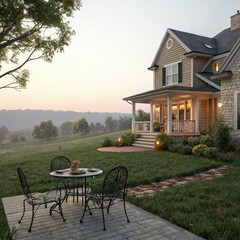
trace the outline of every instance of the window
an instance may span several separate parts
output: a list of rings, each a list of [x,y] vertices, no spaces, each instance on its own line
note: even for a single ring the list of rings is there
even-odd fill
[[[214,47],[209,44],[204,43],[204,46],[209,49],[214,49],[212,48]]]
[[[214,64],[214,73],[218,73],[219,69],[219,63],[217,62],[215,63]]]
[[[168,49],[172,48],[173,44],[173,40],[170,38],[169,38],[166,43],[166,45],[167,49]]]
[[[180,62],[181,63],[170,64],[172,65],[167,65],[167,66],[163,68],[163,86],[166,86],[182,82],[182,63]]]
[[[240,91],[235,91],[234,94],[234,129],[236,130],[240,130]],[[224,107],[227,108],[226,106]],[[227,110],[229,109],[225,109]]]
[[[237,96],[237,130],[240,130],[240,93],[238,93]]]

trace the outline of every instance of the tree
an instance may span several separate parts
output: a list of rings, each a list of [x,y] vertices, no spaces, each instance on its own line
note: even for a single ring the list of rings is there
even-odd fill
[[[117,120],[116,120],[109,116],[109,118],[108,116],[105,120],[105,126],[107,131],[112,131],[116,130],[117,126]]]
[[[1,126],[0,131],[0,142],[1,142],[5,139],[6,135],[9,131],[7,127],[5,126]]]
[[[133,118],[121,117],[120,118],[118,121],[118,130],[126,130],[131,129],[132,119]]]
[[[64,47],[69,45],[73,34],[75,33],[71,28],[69,24],[68,18],[73,17],[74,11],[80,9],[81,5],[81,0],[14,0],[1,0],[0,5],[0,80],[4,79],[7,81],[1,81],[0,88],[11,88],[16,89],[25,88],[30,75],[28,70],[22,68],[32,60],[42,59],[47,62],[51,62],[55,53],[64,51]],[[3,64],[5,64],[6,70],[3,72]],[[7,66],[10,62],[11,67]]]
[[[150,113],[147,113],[140,109],[137,111],[137,113],[135,119],[137,121],[150,121]]]
[[[60,127],[60,135],[63,136],[68,136],[72,134],[72,130],[73,122],[71,122],[67,121],[67,122],[62,123]]]
[[[54,126],[53,122],[50,120],[46,122],[42,121],[40,125],[36,125],[33,130],[32,134],[33,138],[45,140],[50,140],[55,139],[58,135],[58,131],[56,126]]]
[[[73,131],[74,135],[75,133],[79,133],[83,135],[89,133],[90,129],[89,125],[86,119],[84,117],[82,118],[77,121],[73,123]]]

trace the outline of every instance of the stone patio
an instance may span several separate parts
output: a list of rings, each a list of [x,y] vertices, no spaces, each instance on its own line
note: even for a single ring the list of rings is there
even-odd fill
[[[30,222],[31,213],[29,205],[21,224],[17,224],[22,212],[22,204],[23,196],[6,197],[2,199],[8,223],[11,228],[16,227],[17,229],[14,239],[35,240],[51,240],[55,239],[59,240],[63,239],[72,240],[76,239],[81,240],[144,240],[194,240],[198,240],[203,239],[159,217],[145,211],[129,203],[126,204],[127,211],[131,223],[127,223],[126,217],[124,213],[122,203],[116,204],[110,209],[110,213],[106,217],[106,226],[107,230],[103,231],[101,211],[97,210],[93,211],[93,215],[91,216],[87,214],[84,219],[83,224],[80,224],[79,221],[83,211],[83,207],[81,203],[73,203],[71,198],[63,204],[63,209],[66,222],[63,222],[61,216],[55,212],[51,217],[48,213],[49,208],[47,209],[41,206],[37,212],[33,223],[32,232],[28,233],[28,229]]]

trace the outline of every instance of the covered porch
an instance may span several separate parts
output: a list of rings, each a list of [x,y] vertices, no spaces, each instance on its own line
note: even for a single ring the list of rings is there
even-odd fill
[[[220,111],[221,103],[219,92],[216,92],[207,90],[185,87],[168,87],[163,89],[155,90],[132,96],[124,99],[125,100],[132,105],[132,132],[137,133],[157,133],[161,132],[170,135],[198,135],[202,132],[208,131]],[[138,104],[146,104],[150,106],[150,121],[136,121],[136,110]]]

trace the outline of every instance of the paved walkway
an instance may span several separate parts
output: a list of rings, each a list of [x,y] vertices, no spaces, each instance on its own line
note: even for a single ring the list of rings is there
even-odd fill
[[[133,196],[140,197],[146,196],[150,196],[157,192],[158,191],[163,191],[168,188],[174,186],[178,185],[182,185],[195,180],[205,181],[213,179],[214,177],[218,177],[223,176],[224,173],[229,169],[229,165],[224,165],[224,166],[206,171],[201,173],[196,174],[192,176],[190,176],[179,178],[170,179],[166,180],[156,183],[134,187],[128,188],[128,194]]]
[[[31,213],[29,206],[21,224],[17,223],[22,213],[22,204],[23,196],[15,196],[2,199],[8,223],[10,227],[17,227],[17,232],[13,239],[36,240],[51,240],[55,239],[60,240],[64,239],[71,240],[138,240],[200,240],[203,239],[159,217],[145,211],[129,203],[126,206],[130,221],[130,223],[127,222],[123,209],[122,203],[116,204],[110,209],[110,213],[106,217],[106,226],[107,230],[103,231],[101,211],[94,210],[92,217],[88,213],[85,217],[82,225],[79,222],[83,209],[82,203],[73,203],[71,198],[63,204],[63,211],[67,222],[63,222],[59,214],[55,213],[49,217],[48,210],[43,207],[39,208],[35,217],[31,233],[26,232],[29,226]]]

